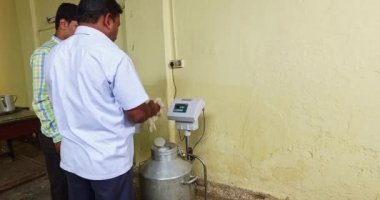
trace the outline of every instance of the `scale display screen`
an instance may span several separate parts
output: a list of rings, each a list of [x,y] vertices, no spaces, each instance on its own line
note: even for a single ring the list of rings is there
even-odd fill
[[[182,113],[186,113],[188,106],[188,104],[175,104],[173,111],[174,112]]]

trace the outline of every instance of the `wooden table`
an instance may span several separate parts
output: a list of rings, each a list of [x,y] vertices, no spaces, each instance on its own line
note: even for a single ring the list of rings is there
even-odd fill
[[[38,133],[40,130],[40,124],[39,120],[33,111],[22,109],[17,109],[15,112],[7,114],[2,114],[0,117],[0,140],[7,140],[7,143],[9,150],[8,154],[14,159],[14,153],[12,145],[12,140],[26,136],[30,136],[34,133]]]

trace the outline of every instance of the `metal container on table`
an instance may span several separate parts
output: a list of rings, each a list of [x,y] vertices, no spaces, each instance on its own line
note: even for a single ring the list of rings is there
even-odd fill
[[[140,168],[140,181],[142,200],[190,200],[194,199],[195,191],[195,187],[193,183],[197,180],[197,177],[191,176],[192,164],[178,156],[178,146],[173,143],[167,143],[161,138],[157,138],[151,149],[151,159],[144,163]]]
[[[15,103],[17,100],[17,96],[15,95],[0,95],[0,113],[11,112],[15,110]]]

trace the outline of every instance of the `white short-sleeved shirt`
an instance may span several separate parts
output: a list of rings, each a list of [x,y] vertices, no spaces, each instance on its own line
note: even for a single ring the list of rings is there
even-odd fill
[[[140,81],[130,58],[111,41],[108,37],[98,30],[85,26],[79,26],[73,36],[62,42],[53,49],[46,59],[46,67],[45,71],[49,87],[49,95],[53,104],[53,108],[59,130],[63,138],[61,145],[61,161],[60,166],[65,170],[87,179],[96,180],[103,180],[116,177],[126,172],[132,167],[133,159],[133,135],[135,130],[134,125],[124,115],[123,110],[129,110],[138,106],[149,99]]]

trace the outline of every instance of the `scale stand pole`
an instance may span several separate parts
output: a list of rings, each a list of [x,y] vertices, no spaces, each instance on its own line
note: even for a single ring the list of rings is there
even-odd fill
[[[192,159],[191,155],[193,154],[193,150],[190,146],[190,138],[191,132],[189,130],[185,130],[185,134],[184,132],[185,138],[186,152],[186,156],[187,160],[192,160]]]

